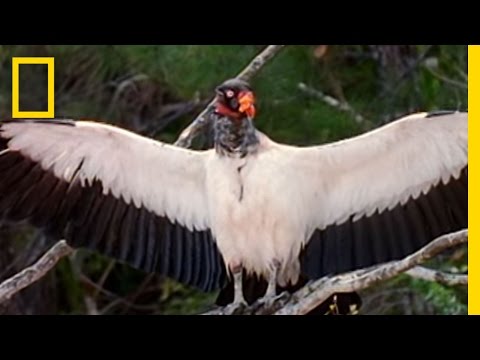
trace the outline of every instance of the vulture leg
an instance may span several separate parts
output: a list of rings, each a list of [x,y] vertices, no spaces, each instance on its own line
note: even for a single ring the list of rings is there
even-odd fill
[[[267,298],[275,298],[276,296],[276,291],[277,277],[280,267],[280,263],[276,262],[274,262],[273,269],[270,274],[270,277],[269,277],[267,290],[264,297]]]
[[[230,267],[231,279],[233,280],[233,302],[231,302],[231,297],[229,301],[230,305],[225,306],[225,304],[216,304],[226,307],[222,310],[224,315],[235,315],[239,313],[244,308],[248,307],[248,303],[245,299],[243,289],[243,279],[244,279],[242,266],[235,265]],[[232,287],[230,287],[230,292],[232,289]]]
[[[234,289],[234,301],[232,305],[233,306],[235,307],[241,305],[247,305],[247,301],[246,303],[243,293],[243,274],[242,269],[241,267],[237,267],[233,269]]]

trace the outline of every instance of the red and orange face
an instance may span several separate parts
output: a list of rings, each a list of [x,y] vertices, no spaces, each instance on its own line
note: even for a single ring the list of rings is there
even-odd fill
[[[237,79],[233,79],[225,82],[216,89],[217,94],[215,107],[218,114],[238,119],[246,117],[253,119],[256,113],[255,104],[255,97],[253,92],[249,85],[245,82]]]

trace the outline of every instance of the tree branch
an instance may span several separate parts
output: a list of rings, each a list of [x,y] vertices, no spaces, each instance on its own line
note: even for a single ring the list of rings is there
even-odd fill
[[[430,68],[426,67],[427,71],[434,76],[440,80],[444,82],[460,88],[464,90],[468,90],[468,83],[466,82],[462,82],[452,79],[449,78],[434,70]]]
[[[310,87],[303,83],[298,83],[298,89],[308,95],[316,98],[322,101],[328,105],[338,109],[338,110],[350,113],[358,124],[362,123],[365,120],[363,116],[354,110],[348,102],[341,101],[331,96],[327,95],[320,91],[316,89]]]
[[[452,274],[419,266],[413,268],[406,272],[406,274],[414,278],[420,279],[433,282],[437,282],[444,285],[451,286],[464,285],[468,285],[468,275],[460,274]]]
[[[188,127],[184,129],[175,143],[176,146],[187,148],[191,147],[192,140],[209,125],[210,117],[208,116],[214,108],[214,99],[207,106]],[[285,45],[268,45],[259,55],[255,57],[245,69],[237,75],[237,78],[248,81],[270,60],[278,54],[282,50]]]
[[[6,280],[0,284],[0,303],[1,303],[7,300],[16,293],[42,278],[55,266],[60,259],[72,253],[73,249],[67,245],[65,241],[61,241],[57,243],[40,258],[36,263],[31,266],[26,268],[12,277]]]

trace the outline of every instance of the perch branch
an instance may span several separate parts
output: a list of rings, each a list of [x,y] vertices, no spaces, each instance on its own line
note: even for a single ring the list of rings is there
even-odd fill
[[[192,140],[204,129],[209,125],[209,115],[213,109],[214,105],[214,99],[207,106],[188,127],[184,129],[175,143],[176,146],[187,148],[191,146]],[[247,81],[249,81],[265,64],[279,53],[285,45],[268,45],[259,55],[255,57],[245,69],[237,75],[237,78]]]
[[[437,282],[444,285],[451,286],[464,285],[468,285],[468,275],[460,274],[451,274],[423,267],[418,266],[413,268],[406,272],[406,274],[414,278],[420,279],[428,281]]]
[[[60,259],[72,253],[73,249],[67,245],[65,241],[60,241],[51,248],[35,263],[31,266],[26,268],[12,277],[6,280],[0,284],[0,303],[7,300],[16,293],[42,278],[55,266]]]
[[[316,98],[322,101],[328,105],[338,109],[338,110],[346,112],[351,114],[357,123],[363,123],[365,119],[362,115],[358,113],[351,107],[349,103],[340,101],[333,97],[325,94],[318,90],[310,87],[303,83],[298,83],[298,89],[308,95]]]
[[[454,233],[445,235],[436,239],[415,253],[401,260],[332,277],[325,277],[309,284],[292,295],[288,295],[284,294],[275,301],[267,305],[261,303],[255,303],[251,307],[235,309],[229,307],[216,309],[205,314],[210,315],[240,314],[244,315],[249,314],[302,315],[307,313],[325,301],[334,294],[340,293],[360,291],[382,281],[385,281],[405,272],[430,259],[446,249],[468,242],[468,229]]]

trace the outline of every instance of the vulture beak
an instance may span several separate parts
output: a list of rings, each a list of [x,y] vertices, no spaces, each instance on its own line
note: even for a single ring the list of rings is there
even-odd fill
[[[238,99],[240,105],[239,108],[239,112],[247,114],[249,118],[254,118],[256,113],[256,110],[254,105],[255,101],[255,97],[251,91],[246,91],[248,92],[243,92],[239,94]]]

